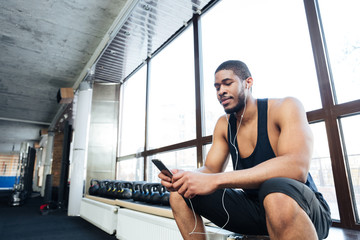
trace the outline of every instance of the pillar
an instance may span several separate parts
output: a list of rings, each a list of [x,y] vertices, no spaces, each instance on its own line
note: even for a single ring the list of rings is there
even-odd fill
[[[70,164],[71,171],[70,182],[69,196],[68,209],[68,216],[80,216],[80,205],[84,192],[84,183],[86,172],[87,152],[90,121],[91,106],[92,100],[92,90],[91,86],[89,82],[82,82],[80,85],[76,101],[76,111],[74,125],[74,136],[72,152],[72,160]]]

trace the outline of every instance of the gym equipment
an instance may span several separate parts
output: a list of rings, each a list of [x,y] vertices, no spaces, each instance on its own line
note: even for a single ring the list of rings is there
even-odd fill
[[[90,183],[89,192],[90,195],[97,196],[99,195],[100,183],[100,181],[96,179],[91,179]]]
[[[135,201],[139,201],[140,197],[142,193],[142,188],[144,184],[144,182],[134,182],[133,185],[133,192],[132,199]]]
[[[160,203],[163,205],[168,206],[171,204],[169,202],[170,194],[167,190],[162,184],[159,191],[161,195]]]
[[[23,142],[22,141],[21,145],[17,171],[16,176],[15,182],[12,193],[9,198],[8,203],[11,206],[17,206],[22,205],[32,192],[32,188],[33,172],[36,152],[35,149],[29,146],[29,143]]]
[[[149,194],[149,186],[152,184],[150,183],[145,183],[142,187],[142,193],[140,197],[139,198],[140,201],[145,202],[146,202],[146,200]]]
[[[100,181],[100,186],[98,192],[99,196],[104,197],[106,197],[107,188],[109,183],[109,180],[102,180],[104,181]]]
[[[132,193],[133,183],[128,181],[123,181],[120,185],[121,189],[121,193],[120,198],[123,199],[131,199],[132,197]]]
[[[156,204],[160,204],[161,196],[162,198],[162,193],[160,192],[161,190],[161,184],[159,183],[160,184],[155,184],[151,185],[150,192],[150,196],[149,203]]]

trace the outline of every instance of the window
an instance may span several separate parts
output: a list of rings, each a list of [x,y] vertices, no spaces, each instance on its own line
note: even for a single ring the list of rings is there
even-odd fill
[[[117,162],[117,168],[116,179],[127,181],[142,181],[144,178],[144,162],[142,157],[140,158],[134,158],[123,160]]]
[[[148,159],[147,167],[148,166],[147,172],[148,174],[148,179],[146,179],[150,182],[160,182],[160,179],[158,177],[159,171],[156,167],[151,161],[151,159],[161,159],[164,164],[171,170],[171,169],[180,168],[183,170],[192,170],[196,168],[196,148],[187,148],[189,149],[185,149],[179,150],[166,152],[154,155],[149,158]]]
[[[324,122],[318,122],[310,125],[314,136],[314,145],[313,156],[312,161],[310,167],[310,172],[316,185],[318,189],[323,195],[329,206],[331,210],[331,214],[333,219],[339,220],[340,219],[335,189],[334,181],[328,144],[325,126]]]
[[[195,104],[194,67],[192,27],[189,27],[186,31],[179,36],[151,60],[151,68],[149,88],[148,133],[148,145],[150,149],[166,146],[195,138],[196,131],[195,120]]]
[[[203,41],[203,52],[205,92],[206,127],[208,135],[212,134],[213,127],[219,115],[223,113],[221,106],[217,101],[213,85],[214,77],[214,72],[218,65],[227,60],[234,59],[243,61],[247,64],[254,79],[253,95],[258,98],[266,98],[292,96],[299,98],[307,111],[317,109],[321,107],[319,91],[305,13],[302,1],[289,1],[283,0],[269,1],[265,0],[251,1],[227,0],[219,3],[202,17]]]
[[[358,141],[360,134],[360,128],[359,124],[360,120],[360,115],[350,117],[342,118],[340,120],[344,139],[343,140],[344,142],[345,154],[349,170],[349,175],[351,183],[352,188],[352,192],[356,211],[357,222],[359,222],[359,218],[358,214],[360,209],[360,156],[359,141]]]
[[[123,84],[122,88],[122,109],[121,116],[122,122],[120,134],[120,156],[124,156],[130,154],[132,154],[143,151],[144,146],[145,130],[145,108],[146,86],[146,67],[142,67],[142,68]]]
[[[360,33],[357,29],[360,21],[360,16],[358,13],[360,10],[360,1],[356,0],[348,0],[340,2],[335,0],[318,0],[322,22],[332,74],[335,87],[337,102],[342,103],[354,100],[359,99],[360,83]]]

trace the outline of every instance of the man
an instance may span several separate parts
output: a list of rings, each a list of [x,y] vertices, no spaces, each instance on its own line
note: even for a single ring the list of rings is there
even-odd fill
[[[171,191],[170,202],[176,222],[184,239],[205,239],[205,230],[201,216],[205,217],[217,225],[231,231],[243,234],[258,235],[268,234],[271,239],[322,239],[327,237],[331,220],[329,207],[317,189],[309,173],[308,174],[312,154],[313,138],[303,107],[299,101],[293,98],[275,99],[255,99],[250,91],[254,81],[246,65],[240,61],[226,61],[219,66],[215,72],[215,86],[218,100],[224,108],[226,115],[220,117],[214,129],[212,146],[207,156],[204,166],[196,171],[185,171],[174,169],[172,178],[159,174],[162,184]],[[232,157],[233,165],[235,170],[230,172],[223,172],[226,166],[229,153]]]

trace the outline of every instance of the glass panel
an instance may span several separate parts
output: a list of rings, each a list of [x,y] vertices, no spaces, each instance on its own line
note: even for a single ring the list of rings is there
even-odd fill
[[[121,116],[122,122],[120,134],[120,156],[124,156],[129,154],[133,154],[137,152],[141,152],[144,148],[145,130],[145,108],[146,86],[146,67],[142,67],[142,68],[123,84],[123,92],[122,111]]]
[[[168,169],[176,169],[176,168],[184,170],[191,170],[196,169],[196,148],[190,148],[181,150],[162,153],[157,154],[149,157],[148,160],[147,177],[147,181],[152,182],[160,182],[160,179],[158,177],[159,171],[155,165],[150,161],[153,159],[159,159],[166,165]]]
[[[331,0],[319,0],[319,5],[329,58],[338,103],[341,103],[354,100],[359,99],[360,83],[360,31],[357,31],[360,20],[360,1],[356,0],[347,0],[343,1]]]
[[[196,134],[195,109],[195,104],[193,48],[192,27],[189,27],[184,33],[179,36],[168,46],[152,59],[151,66],[149,97],[148,126],[148,145],[150,149],[161,147],[188,140],[194,139]]]
[[[132,159],[124,160],[117,162],[117,171],[116,178],[117,180],[136,181],[142,181],[144,178],[144,170],[143,172],[144,166],[144,162],[143,158],[134,158]]]
[[[338,220],[340,219],[337,201],[335,190],[333,174],[332,170],[328,144],[326,130],[324,122],[310,124],[314,137],[314,147],[313,156],[310,168],[310,172],[318,189],[323,195],[329,206],[330,206],[332,218]]]
[[[317,79],[308,29],[304,8],[303,1],[276,0],[272,1],[264,0],[250,1],[229,0],[218,3],[202,17],[204,77],[204,88],[206,120],[206,134],[211,135],[217,119],[224,112],[217,100],[215,90],[213,86],[214,78],[214,73],[219,64],[226,60],[237,59],[245,62],[248,66],[254,79],[253,95],[258,98],[294,96],[301,100],[307,112],[308,111],[320,108],[321,104]]]
[[[346,152],[346,157],[348,161],[348,165],[350,169],[350,181],[352,182],[354,198],[355,198],[355,204],[356,204],[355,208],[358,214],[359,213],[360,201],[360,151],[359,144],[360,128],[359,124],[360,120],[360,115],[355,115],[357,116],[348,117],[340,119],[343,133]],[[359,224],[359,218],[357,213],[357,221]]]

